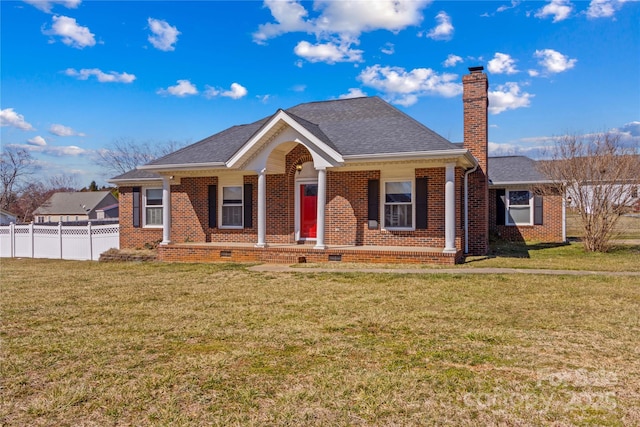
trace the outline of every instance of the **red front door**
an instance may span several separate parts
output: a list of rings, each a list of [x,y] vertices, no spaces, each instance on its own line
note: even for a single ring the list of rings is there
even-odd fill
[[[311,238],[316,238],[317,220],[317,184],[300,184],[300,239]]]

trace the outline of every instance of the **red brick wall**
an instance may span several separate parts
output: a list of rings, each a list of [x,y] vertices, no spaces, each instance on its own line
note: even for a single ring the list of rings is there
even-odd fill
[[[327,174],[327,195],[325,241],[328,245],[356,245],[444,247],[444,194],[445,172],[444,168],[416,169],[415,178],[428,177],[427,230],[395,231],[368,228],[368,179],[380,179],[380,170],[344,172],[329,170]],[[180,185],[172,185],[172,222],[171,239],[173,243],[194,242],[236,242],[257,243],[257,175],[245,175],[244,182],[253,184],[253,227],[239,230],[208,228],[208,185],[218,185],[218,177],[182,178]],[[288,156],[288,174],[267,175],[267,243],[295,243],[295,164],[299,161],[308,161],[306,149],[295,148]],[[121,248],[141,247],[146,243],[156,242],[162,239],[162,229],[132,228],[132,200],[131,187],[121,187]],[[462,185],[463,171],[457,168],[456,173],[456,246],[461,250],[463,245],[462,211],[463,196]]]
[[[487,166],[488,134],[488,76],[480,71],[475,71],[463,76],[464,148],[468,149],[478,162],[478,170],[469,176],[469,255],[483,255],[487,253],[489,231],[488,227],[489,209],[487,202],[488,194],[488,170]]]
[[[133,191],[132,187],[119,187],[119,208],[120,248],[143,248],[145,244],[156,244],[162,240],[162,229],[154,228],[133,228]]]
[[[490,229],[491,233],[502,239],[515,242],[532,241],[550,243],[559,243],[563,242],[563,228],[562,197],[559,195],[545,195],[543,201],[543,224],[530,226],[500,225],[496,225],[496,190],[492,188],[489,192],[490,202]]]

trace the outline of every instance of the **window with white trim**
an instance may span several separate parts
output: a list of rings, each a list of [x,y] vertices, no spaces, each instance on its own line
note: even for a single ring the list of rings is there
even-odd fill
[[[414,225],[413,220],[414,201],[413,194],[413,180],[405,181],[388,181],[384,183],[384,227],[388,229],[413,229]]]
[[[243,186],[222,186],[222,203],[221,228],[243,228]]]
[[[163,222],[163,190],[160,188],[146,188],[144,195],[144,225],[150,227],[162,226]]]
[[[506,201],[505,205],[506,211],[506,225],[533,225],[534,203],[534,198],[532,192],[525,190],[506,190]]]

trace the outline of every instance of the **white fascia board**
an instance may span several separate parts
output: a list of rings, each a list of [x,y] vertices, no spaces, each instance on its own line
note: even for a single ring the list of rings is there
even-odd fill
[[[337,163],[343,163],[343,157],[337,152],[314,135],[296,121],[283,110],[279,110],[272,118],[241,147],[226,164],[227,167],[231,168],[240,163],[243,157],[270,131],[281,121],[285,123],[316,146],[325,153],[333,160]]]
[[[158,183],[162,182],[162,178],[133,178],[129,179],[110,179],[106,182],[118,185],[126,184],[129,185],[133,185],[138,184],[145,185],[151,183]]]
[[[540,180],[538,181],[512,181],[498,182],[494,182],[490,181],[489,184],[490,187],[513,186],[520,185],[531,185],[546,184],[550,184],[554,183],[554,181],[546,180]]]
[[[170,172],[178,170],[194,170],[209,169],[222,168],[226,166],[224,162],[209,162],[207,163],[197,163],[177,164],[155,165],[148,165],[138,166],[137,169],[143,170],[147,170],[157,172]]]
[[[413,152],[387,153],[380,153],[356,155],[347,155],[343,156],[345,161],[352,162],[379,160],[396,160],[435,159],[460,158],[471,167],[475,166],[477,162],[476,160],[467,149],[452,149],[450,150],[427,151]]]

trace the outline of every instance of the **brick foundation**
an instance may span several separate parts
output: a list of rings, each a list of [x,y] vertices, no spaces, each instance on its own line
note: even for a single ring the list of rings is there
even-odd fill
[[[284,247],[273,247],[261,248],[218,245],[177,244],[158,247],[158,257],[160,261],[181,262],[260,262],[293,264],[303,262],[315,263],[328,262],[338,258],[342,262],[387,263],[421,263],[447,265],[451,265],[462,262],[464,258],[461,251],[454,254],[444,253],[437,251],[412,251],[409,247],[405,250],[379,248],[370,250],[362,249],[337,248],[322,250],[316,250],[307,245]]]

